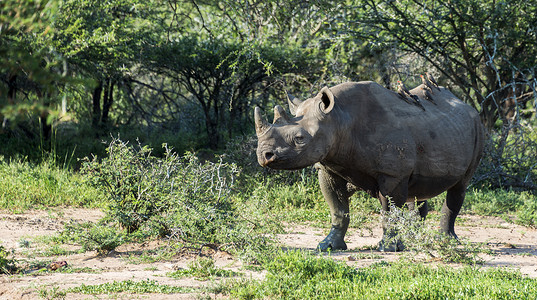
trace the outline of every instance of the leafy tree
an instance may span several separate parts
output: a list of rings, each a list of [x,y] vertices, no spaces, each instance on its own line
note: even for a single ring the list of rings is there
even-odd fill
[[[92,118],[92,124],[96,127],[108,124],[111,107],[114,102],[115,89],[123,85],[126,76],[140,58],[143,43],[150,43],[154,39],[151,20],[154,6],[153,1],[125,0],[108,1],[90,0],[66,0],[61,3],[58,13],[52,24],[56,30],[53,39],[55,47],[65,56],[75,75],[90,79],[94,82],[91,94]]]
[[[7,0],[0,3],[0,118],[2,124],[2,131],[25,120],[34,120],[33,116],[39,116],[45,137],[49,134],[51,117],[55,115],[56,109],[53,105],[58,103],[60,98],[56,88],[67,81],[62,56],[51,47],[48,42],[53,31],[48,25],[56,11],[58,2],[53,0],[47,1],[43,0],[27,1]]]
[[[396,43],[400,50],[417,54],[442,73],[442,81],[456,85],[462,98],[481,111],[482,120],[486,127],[492,128],[499,118],[506,124],[521,115],[520,108],[525,106],[529,100],[537,99],[536,85],[537,81],[537,40],[535,34],[537,27],[537,11],[535,6],[519,0],[489,1],[466,0],[436,1],[423,0],[415,1],[388,1],[366,0],[354,3],[355,7],[362,6],[362,11],[346,26],[353,34],[365,37],[377,44]]]

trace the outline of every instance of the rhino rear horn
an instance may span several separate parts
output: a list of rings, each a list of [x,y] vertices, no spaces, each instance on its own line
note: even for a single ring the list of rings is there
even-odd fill
[[[256,134],[258,137],[262,135],[268,131],[268,130],[272,125],[263,117],[261,113],[261,109],[259,107],[255,107],[254,112],[255,126],[256,130]]]
[[[284,124],[289,123],[289,118],[287,114],[283,108],[279,105],[276,105],[274,108],[274,116],[273,123],[276,124]]]
[[[289,108],[292,115],[296,116],[296,112],[298,107],[302,102],[297,98],[292,95],[288,92],[286,92],[288,101]]]

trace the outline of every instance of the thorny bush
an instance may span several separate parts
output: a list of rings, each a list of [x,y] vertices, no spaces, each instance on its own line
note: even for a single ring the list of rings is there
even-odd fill
[[[82,171],[95,184],[108,192],[110,198],[106,213],[108,222],[116,222],[130,234],[141,231],[162,237],[166,237],[182,245],[179,249],[190,249],[199,252],[206,247],[214,249],[230,251],[266,246],[267,239],[261,234],[256,234],[257,224],[234,207],[231,195],[236,176],[240,170],[233,164],[225,162],[221,157],[214,162],[201,162],[193,153],[186,153],[182,158],[164,144],[164,155],[158,158],[151,155],[151,148],[139,145],[131,145],[114,137],[107,149],[108,156],[100,160],[95,157],[85,160]]]

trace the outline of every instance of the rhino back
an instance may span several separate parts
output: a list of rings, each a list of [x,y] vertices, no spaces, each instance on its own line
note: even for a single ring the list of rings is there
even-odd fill
[[[373,82],[358,82],[338,85],[331,89],[337,100],[339,117],[342,121],[340,147],[339,158],[333,157],[335,164],[345,164],[350,170],[342,170],[341,165],[338,169],[349,174],[357,171],[361,174],[365,173],[374,178],[381,174],[397,177],[423,178],[419,182],[440,180],[449,185],[473,173],[474,161],[479,160],[482,149],[482,134],[478,114],[473,108],[459,100],[450,92],[443,88],[433,94],[436,105],[425,100],[421,86],[410,91],[420,97],[425,110],[404,101],[395,93]]]

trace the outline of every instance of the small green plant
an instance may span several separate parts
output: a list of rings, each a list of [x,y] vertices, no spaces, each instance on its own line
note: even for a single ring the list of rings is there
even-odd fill
[[[221,269],[215,266],[213,258],[207,257],[198,257],[197,259],[189,263],[188,269],[183,269],[168,273],[168,276],[173,278],[194,277],[199,280],[207,280],[214,277],[228,277],[235,276],[239,273],[233,271]]]
[[[45,299],[65,299],[66,295],[67,295],[66,291],[62,290],[61,291],[59,287],[50,287],[44,286],[39,289],[38,292],[39,297]]]
[[[125,232],[107,224],[97,224],[90,222],[81,223],[75,222],[66,224],[64,230],[60,233],[59,240],[65,242],[73,242],[82,245],[82,251],[97,251],[100,255],[104,255],[115,249],[120,245],[124,243],[128,240]]]
[[[518,224],[526,226],[530,226],[536,228],[537,228],[537,197],[533,197],[532,199],[526,199],[521,207],[517,212],[517,219],[514,221]]]
[[[3,246],[0,246],[0,274],[12,274],[17,271],[17,269],[16,262],[14,258],[9,258],[14,255],[12,250],[11,252],[10,252],[6,250]]]

